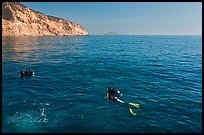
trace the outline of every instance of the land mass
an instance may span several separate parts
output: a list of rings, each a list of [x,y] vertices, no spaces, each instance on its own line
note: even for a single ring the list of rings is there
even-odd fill
[[[89,34],[83,27],[76,23],[60,18],[43,14],[43,13],[38,12],[31,9],[19,2],[2,2],[2,36],[52,36],[56,35],[57,36],[63,36],[84,35],[89,35]]]
[[[109,32],[107,33],[103,34],[105,35],[118,35],[118,33],[116,32]]]

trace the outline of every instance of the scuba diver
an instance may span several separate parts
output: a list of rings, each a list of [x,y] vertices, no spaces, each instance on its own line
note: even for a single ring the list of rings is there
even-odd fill
[[[117,101],[121,103],[123,103],[125,102],[119,99],[119,98],[115,96],[115,94],[119,94],[121,92],[119,90],[111,88],[112,87],[108,87],[107,89],[108,93],[106,94],[106,98],[109,99],[114,100],[112,101]],[[129,112],[134,116],[136,116],[136,114],[133,110],[133,107],[138,108],[140,108],[140,105],[136,103],[130,102],[127,104],[131,105],[129,109]]]
[[[109,94],[117,94],[118,93],[119,95],[120,91],[119,90],[111,88],[112,87],[108,87],[108,89],[107,89]]]
[[[108,92],[106,96],[108,99],[111,99],[115,101],[117,101],[123,103],[125,102],[121,100],[118,98],[118,97],[110,95]]]
[[[29,70],[23,71],[25,72],[21,71],[20,71],[19,75],[21,78],[25,76],[30,76],[34,75],[34,72],[28,69]]]

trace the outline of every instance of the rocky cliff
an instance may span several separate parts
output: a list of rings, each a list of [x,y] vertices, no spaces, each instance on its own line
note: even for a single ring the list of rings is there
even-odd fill
[[[58,17],[50,16],[44,14],[33,10],[27,7],[19,2],[2,2],[2,35],[5,36],[21,36],[25,35],[32,36],[46,36],[55,35],[59,36],[80,35],[89,35],[89,33],[81,26],[80,25]]]

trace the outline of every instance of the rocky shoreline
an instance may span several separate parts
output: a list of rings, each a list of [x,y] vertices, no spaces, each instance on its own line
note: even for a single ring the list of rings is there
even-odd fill
[[[49,16],[39,12],[33,10],[27,7],[19,2],[2,2],[2,36],[78,36],[89,35],[89,33],[80,25],[76,23],[60,18],[52,16]]]

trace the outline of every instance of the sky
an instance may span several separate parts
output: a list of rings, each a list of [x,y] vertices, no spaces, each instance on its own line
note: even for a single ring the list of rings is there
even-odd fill
[[[202,2],[21,2],[25,5],[32,9],[43,13],[47,15],[50,15],[62,18],[79,24],[87,30],[90,34],[95,35],[102,35],[107,33],[112,32],[122,35],[202,35]]]

